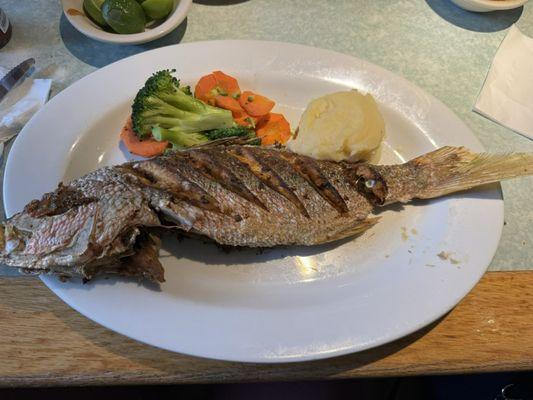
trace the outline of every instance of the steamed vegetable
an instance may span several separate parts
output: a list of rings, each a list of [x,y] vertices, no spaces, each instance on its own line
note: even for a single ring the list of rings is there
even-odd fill
[[[241,126],[236,125],[229,128],[224,128],[211,130],[203,133],[211,140],[215,140],[230,137],[251,137],[255,136],[253,129]]]
[[[244,143],[269,145],[285,143],[291,134],[289,124],[283,115],[270,112],[275,105],[273,101],[259,94],[248,91],[242,92],[236,79],[220,71],[216,71],[201,78],[195,88],[195,97],[188,86],[181,86],[179,80],[172,75],[173,70],[163,70],[155,73],[147,80],[136,96],[133,103],[130,130],[124,130],[121,136],[130,151],[138,155],[151,156],[163,153],[166,149],[181,149],[204,144],[211,141],[229,138],[244,138]]]
[[[240,89],[236,79],[220,71],[214,71],[214,72],[201,78],[197,84],[195,90],[195,97],[211,105],[215,105],[216,99],[219,96],[225,96],[238,99],[240,95]]]
[[[154,127],[152,131],[153,138],[157,140],[170,142],[174,147],[179,149],[199,145],[214,140],[232,137],[248,137],[252,138],[256,136],[253,130],[242,126],[233,126],[228,128],[223,128],[202,132],[194,132],[188,133],[178,129],[167,129],[159,127]]]
[[[215,106],[231,111],[234,118],[239,118],[246,115],[246,113],[237,100],[230,96],[226,96],[218,95],[215,99]]]
[[[257,126],[256,133],[258,138],[261,138],[261,144],[263,145],[284,144],[291,136],[290,126],[288,122],[282,114],[275,113],[271,113]]]
[[[254,93],[250,91],[246,91],[241,94],[239,100],[240,106],[245,110],[247,114],[253,117],[261,117],[267,115],[271,111],[275,104],[273,101],[261,95]]]
[[[144,139],[140,139],[135,133],[132,128],[132,123],[129,117],[121,132],[120,137],[127,149],[134,154],[145,157],[152,157],[163,153],[170,143],[163,141],[157,141],[151,137]]]
[[[249,91],[241,92],[239,85],[236,79],[220,71],[215,71],[212,73],[201,77],[195,88],[195,97],[209,104],[231,111],[234,120],[237,125],[247,128],[255,130],[258,137],[262,136],[262,144],[267,145],[277,143],[285,143],[291,135],[289,122],[280,114],[270,113],[275,105],[275,102],[262,95]]]
[[[214,71],[212,74],[214,75],[218,85],[221,89],[227,93],[227,95],[238,99],[241,91],[237,79],[226,74],[221,71]]]
[[[230,111],[209,105],[193,97],[190,93],[190,89],[186,87],[181,87],[179,81],[171,75],[171,70],[165,70],[154,73],[147,81],[144,86],[136,95],[132,108],[133,129],[140,138],[144,138],[156,127],[166,130],[171,130],[178,136],[197,133],[209,130],[223,128],[229,128],[233,126],[233,119]]]

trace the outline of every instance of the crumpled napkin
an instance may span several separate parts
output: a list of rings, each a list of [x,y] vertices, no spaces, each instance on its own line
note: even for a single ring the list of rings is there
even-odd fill
[[[481,91],[474,107],[474,111],[533,140],[533,39],[521,33],[514,24],[510,29],[500,46],[493,61]]]
[[[49,79],[34,79],[26,77],[23,81],[11,90],[0,103],[0,143],[0,159],[4,148],[4,144],[2,140],[15,133],[18,134],[31,117],[43,106],[48,99],[52,81]],[[8,69],[0,67],[0,78],[4,76]]]

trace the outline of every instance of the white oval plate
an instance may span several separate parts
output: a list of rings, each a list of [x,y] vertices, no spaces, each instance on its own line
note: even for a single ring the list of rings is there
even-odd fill
[[[178,352],[218,359],[257,362],[285,362],[324,358],[367,349],[407,335],[442,316],[462,299],[481,277],[490,262],[499,240],[503,221],[503,203],[497,188],[384,210],[381,222],[361,237],[326,246],[224,253],[214,246],[191,240],[179,242],[171,236],[165,239],[161,257],[168,279],[159,289],[124,279],[100,279],[84,285],[77,281],[62,283],[53,277],[42,277],[46,285],[73,308],[104,326],[145,343]],[[8,159],[4,183],[5,206],[8,216],[20,210],[27,202],[55,188],[59,180],[68,180],[103,166],[123,162],[128,158],[119,146],[118,132],[128,114],[133,95],[154,70],[173,67],[183,82],[194,84],[200,76],[219,69],[239,78],[241,88],[255,90],[277,101],[277,109],[286,114],[294,128],[303,109],[312,98],[334,91],[355,88],[372,93],[377,98],[387,124],[387,140],[383,160],[396,163],[444,145],[464,145],[476,151],[483,148],[463,122],[436,99],[405,80],[370,63],[330,51],[284,43],[245,41],[215,41],[184,44],[150,51],[114,63],[87,76],[56,96],[28,123],[15,142]]]

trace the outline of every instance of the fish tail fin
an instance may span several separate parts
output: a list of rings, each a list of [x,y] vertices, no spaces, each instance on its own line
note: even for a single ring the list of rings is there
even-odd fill
[[[413,198],[432,198],[472,188],[478,186],[503,180],[533,174],[533,153],[505,153],[499,154],[473,153],[462,147],[453,147],[447,146],[416,158],[406,163],[418,170],[417,179],[418,192],[415,191]]]

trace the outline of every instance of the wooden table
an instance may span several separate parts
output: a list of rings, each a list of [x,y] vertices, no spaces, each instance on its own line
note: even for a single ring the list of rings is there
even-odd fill
[[[138,343],[95,324],[71,309],[48,290],[37,278],[8,278],[0,280],[0,359],[0,386],[92,385],[125,384],[198,383],[349,378],[501,371],[533,370],[533,319],[530,315],[533,308],[533,272],[490,272],[455,309],[439,321],[405,338],[377,348],[346,356],[313,362],[264,365],[215,361],[176,354]]]
[[[0,65],[11,67],[30,56],[36,59],[35,77],[53,78],[52,96],[94,70],[126,56],[163,45],[210,39],[253,39],[295,42],[334,50],[359,57],[382,66],[406,78],[441,100],[461,117],[490,151],[533,151],[532,142],[472,112],[472,107],[494,54],[508,27],[515,22],[527,34],[533,37],[533,2],[520,9],[503,13],[476,14],[461,11],[448,0],[330,0],[253,0],[245,1],[197,0],[186,21],[173,33],[155,42],[139,46],[117,46],[91,41],[73,29],[61,12],[60,1],[41,0],[28,7],[18,0],[4,0],[1,4],[13,23],[13,39],[1,52]],[[66,306],[35,278],[10,276],[10,271],[0,266],[0,386],[174,383],[291,380],[519,370],[533,369],[533,271],[489,272],[468,296],[446,317],[411,336],[373,350],[322,361],[280,365],[255,365],[213,361],[175,354],[135,342],[97,325]],[[500,245],[490,270],[531,269],[533,228],[531,200],[532,177],[504,184],[506,224]]]

